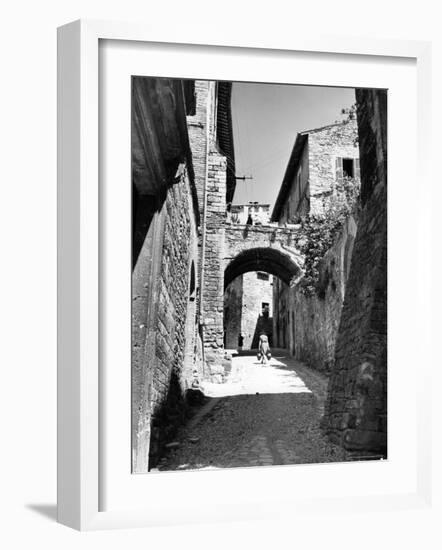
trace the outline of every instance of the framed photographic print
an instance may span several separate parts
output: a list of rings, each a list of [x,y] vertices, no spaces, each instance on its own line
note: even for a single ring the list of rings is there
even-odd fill
[[[424,506],[430,494],[428,406],[413,367],[425,351],[423,312],[431,299],[423,281],[426,272],[408,258],[411,248],[424,269],[430,259],[421,244],[428,234],[424,199],[430,195],[427,167],[429,44],[358,40],[353,38],[293,39],[269,46],[259,39],[202,45],[187,35],[168,37],[136,25],[83,21],[59,28],[59,391],[58,453],[59,521],[79,530],[282,516],[330,509]],[[420,201],[415,201],[418,166]]]

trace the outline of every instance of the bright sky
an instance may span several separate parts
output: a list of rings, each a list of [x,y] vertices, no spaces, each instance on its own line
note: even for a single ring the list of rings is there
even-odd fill
[[[288,160],[298,132],[330,124],[342,119],[341,109],[349,107],[355,102],[354,89],[323,87],[246,83],[233,83],[232,96],[232,111],[236,172],[236,176],[253,175],[253,180],[237,181],[233,204],[239,204],[256,201],[273,205],[280,187]]]

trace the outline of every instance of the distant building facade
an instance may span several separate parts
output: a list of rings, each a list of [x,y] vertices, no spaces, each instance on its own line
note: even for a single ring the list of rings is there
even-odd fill
[[[242,224],[247,224],[247,223],[267,225],[270,220],[270,204],[263,204],[256,202],[250,202],[246,204],[231,205],[229,216],[231,223]]]
[[[323,215],[327,206],[328,199],[333,193],[337,182],[345,177],[360,179],[359,156],[359,149],[357,143],[357,123],[354,118],[348,121],[298,133],[276,201],[270,221],[281,223],[297,223],[303,217],[309,215]]]
[[[247,272],[234,279],[226,289],[224,297],[224,314],[225,348],[231,350],[239,349],[246,350],[257,349],[260,332],[265,332],[269,338],[271,345],[273,332],[273,276],[265,272]]]

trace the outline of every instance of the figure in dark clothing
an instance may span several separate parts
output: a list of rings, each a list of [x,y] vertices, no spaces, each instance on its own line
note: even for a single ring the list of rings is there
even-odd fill
[[[238,339],[238,347],[241,351],[242,350],[244,338],[245,337],[241,334],[239,334]]]

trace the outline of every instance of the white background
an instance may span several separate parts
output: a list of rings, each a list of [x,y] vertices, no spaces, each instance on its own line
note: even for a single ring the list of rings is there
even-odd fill
[[[340,548],[352,545],[360,548],[436,548],[441,545],[440,520],[442,516],[440,466],[442,462],[440,442],[441,427],[437,420],[442,418],[439,402],[440,372],[429,389],[434,402],[435,465],[434,478],[436,497],[433,510],[371,514],[294,516],[290,524],[275,521],[224,525],[181,527],[79,534],[57,524],[47,516],[55,516],[56,305],[56,27],[79,17],[143,21],[168,30],[185,27],[202,37],[263,35],[269,38],[302,30],[314,33],[336,33],[409,39],[434,40],[434,97],[442,97],[442,55],[441,18],[436,9],[437,3],[424,0],[400,3],[378,0],[362,3],[341,1],[300,3],[271,1],[260,8],[259,3],[224,0],[220,3],[204,1],[167,2],[78,0],[53,3],[43,0],[39,2],[16,2],[3,11],[1,36],[2,84],[0,88],[1,162],[0,232],[2,265],[0,286],[1,336],[1,483],[2,503],[0,541],[4,548],[94,548],[98,545],[114,548],[137,546],[169,548],[229,548],[256,547]],[[434,183],[433,218],[435,238],[434,251],[439,253],[440,229],[438,225],[441,181],[437,168],[441,147],[439,135],[434,131]],[[412,268],[417,253],[412,249],[404,261],[404,276]],[[434,102],[435,130],[441,124],[440,102]],[[440,310],[440,289],[434,285],[435,314]],[[434,333],[440,339],[440,321],[434,314]],[[439,259],[435,258],[434,281],[438,278]],[[436,340],[434,358],[440,365]],[[408,131],[404,113],[404,132]],[[419,377],[419,363],[414,376]]]

